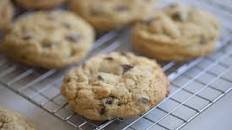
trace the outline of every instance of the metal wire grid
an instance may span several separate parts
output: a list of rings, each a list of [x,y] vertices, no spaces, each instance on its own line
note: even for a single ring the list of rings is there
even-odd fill
[[[232,1],[230,0],[223,0],[223,3],[222,1],[214,0],[203,0],[206,2],[216,6],[226,11],[229,11],[227,12],[232,14]]]
[[[163,65],[163,69],[168,73],[169,78],[173,80],[172,85],[171,95],[150,111],[139,117],[127,120],[116,119],[105,122],[93,122],[85,119],[73,113],[70,109],[65,100],[59,93],[59,88],[63,73],[62,71],[52,70],[35,69],[22,66],[11,62],[2,57],[0,59],[0,81],[9,87],[8,88],[29,100],[47,111],[77,128],[82,129],[158,129],[177,129],[181,128],[190,121],[222,97],[231,90],[232,79],[230,75],[232,71],[231,67],[232,59],[231,49],[232,51],[231,39],[223,37],[222,41],[220,42],[229,44],[225,48],[221,50],[209,57],[198,59],[192,62],[184,64],[176,64],[174,61]],[[119,49],[121,43],[113,40],[117,37],[117,32],[111,32],[99,39],[93,50],[92,54],[108,52]],[[224,36],[230,36],[231,34],[224,34]],[[115,41],[113,43],[108,45],[112,41]],[[196,65],[197,63],[197,67],[191,68]],[[107,45],[105,48],[101,46]]]
[[[212,56],[196,60],[187,64],[177,66],[173,61],[163,66],[164,70],[168,71],[174,67],[179,68],[169,73],[169,78],[173,80],[171,95],[157,106],[142,116],[131,120],[123,120],[117,119],[105,122],[91,122],[73,113],[67,105],[66,101],[59,93],[59,86],[62,76],[60,76],[59,72],[55,70],[49,70],[51,71],[30,69],[10,62],[2,57],[0,64],[0,81],[8,86],[12,90],[18,93],[39,106],[71,124],[75,127],[83,129],[139,129],[145,125],[150,124],[148,128],[158,127],[165,129],[173,129],[182,127],[231,90],[231,86],[232,81],[229,77],[225,78],[222,75],[228,71],[231,71],[232,56],[231,52],[232,46],[229,39],[225,38],[220,41],[228,44],[225,48],[219,51]],[[107,52],[119,48],[120,44],[116,42],[113,43],[100,52]],[[226,87],[228,88],[217,88],[221,86],[210,84],[219,79],[231,85]],[[195,106],[190,102],[188,105],[188,101],[193,99],[193,97],[197,97],[196,102],[202,102],[204,106]],[[194,70],[190,69],[185,75],[180,75],[197,63],[197,67],[194,67]],[[180,108],[185,111],[185,114],[178,114]],[[210,82],[208,82],[205,75],[210,76]],[[208,93],[213,91],[214,96]],[[183,95],[189,95],[184,99]],[[163,115],[159,119],[157,115]],[[162,121],[168,118],[170,121]],[[197,85],[192,87],[191,89],[191,84]],[[200,93],[206,90],[206,93]],[[190,116],[187,114],[194,114]],[[173,122],[178,124],[174,125]],[[197,89],[193,88],[197,86]]]

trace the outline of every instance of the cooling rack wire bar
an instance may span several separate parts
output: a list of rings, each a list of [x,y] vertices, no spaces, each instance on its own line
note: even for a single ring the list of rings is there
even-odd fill
[[[65,99],[60,94],[60,84],[62,81],[64,70],[47,70],[23,66],[8,60],[2,56],[0,56],[0,82],[19,95],[23,97],[62,120],[65,121],[77,129],[89,130],[87,129],[106,130],[110,129],[113,130],[123,129],[121,130],[167,130],[180,129],[232,90],[232,46],[231,29],[221,31],[223,32],[220,41],[221,48],[212,55],[181,64],[174,62],[162,63],[163,70],[165,71],[171,81],[171,91],[169,97],[168,97],[156,106],[144,114],[132,119],[118,119],[102,122],[95,122],[87,120],[72,112]],[[98,53],[105,53],[120,49],[123,44],[118,39],[120,32],[116,31],[113,31],[101,36],[97,41],[89,57]],[[215,0],[202,0],[201,3],[210,4],[210,10],[217,7],[218,9],[227,8],[225,17],[232,14],[228,10],[232,9],[230,5],[223,5]],[[230,23],[225,22],[225,26],[232,27]]]

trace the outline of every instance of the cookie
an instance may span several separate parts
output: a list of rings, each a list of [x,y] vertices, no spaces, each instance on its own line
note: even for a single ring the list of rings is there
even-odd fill
[[[30,122],[29,122],[23,117],[18,113],[9,111],[5,109],[0,108],[0,129],[3,130],[35,130],[35,129]]]
[[[71,64],[76,63],[82,59],[87,53],[90,49],[94,40],[94,32],[91,26],[73,13],[66,11],[56,10],[58,11],[45,11],[30,13],[20,16],[15,22],[8,33],[3,40],[2,46],[0,47],[2,52],[7,56],[15,60],[29,65],[41,67],[46,68],[61,68],[67,65]]]
[[[177,4],[173,4],[166,7],[161,10],[163,12],[156,13],[153,18],[147,21],[138,23],[133,29],[132,34],[132,41],[134,49],[144,55],[150,57],[158,59],[167,61],[171,60],[180,61],[186,60],[201,56],[204,56],[212,52],[215,48],[216,42],[219,36],[219,24],[217,20],[214,16],[207,12],[197,9],[193,7]]]
[[[65,0],[16,0],[17,3],[23,7],[27,9],[49,9],[57,6],[62,4]]]
[[[5,31],[7,30],[11,23],[11,21],[13,17],[14,13],[14,9],[12,4],[10,0],[0,0],[0,31]]]
[[[151,15],[152,9],[154,5],[154,0],[70,0],[69,4],[71,9],[72,10],[80,15],[89,22],[99,31],[108,31],[115,28],[119,28],[127,24],[140,20],[145,19]]]
[[[168,89],[169,83],[165,75],[158,64],[153,60],[148,59],[143,57],[133,55],[132,53],[128,53],[112,52],[113,53],[99,55],[92,58],[78,68],[71,70],[70,73],[65,76],[62,87],[61,92],[64,95],[75,112],[89,119],[94,120],[101,121],[108,120],[116,118],[127,118],[137,116],[147,111],[155,105],[157,105],[161,100],[165,98],[168,93]]]

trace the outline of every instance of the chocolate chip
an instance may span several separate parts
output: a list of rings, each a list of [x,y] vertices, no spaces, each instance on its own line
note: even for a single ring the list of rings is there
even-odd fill
[[[123,56],[127,56],[127,53],[125,52],[121,52],[119,53]]]
[[[128,6],[124,5],[119,5],[114,8],[114,9],[119,12],[129,11],[127,10],[129,10]]]
[[[32,38],[30,35],[26,35],[22,37],[24,41],[25,40],[28,40]]]
[[[100,75],[97,76],[98,79],[103,81],[105,79]]]
[[[148,104],[149,103],[149,99],[146,97],[141,97],[140,99],[139,97],[139,102],[144,104]]]
[[[99,112],[101,114],[99,115],[104,115],[106,111],[105,106],[102,106],[102,107]]]
[[[206,43],[206,39],[203,35],[202,37],[201,35],[199,43],[202,45],[206,44],[207,42]]]
[[[111,57],[105,57],[104,59],[111,61],[115,60]]]
[[[90,11],[91,15],[96,16],[100,16],[105,14],[105,12],[103,8],[98,6],[96,6]]]
[[[104,104],[106,104],[111,105],[113,102],[113,97],[109,97],[104,99]]]
[[[71,27],[71,25],[70,24],[65,22],[66,23],[62,23],[62,24],[65,28],[70,29]]]
[[[173,20],[177,21],[181,21],[182,22],[186,21],[186,17],[184,13],[182,12],[178,12],[180,11],[173,13],[171,16]]]
[[[81,38],[80,33],[71,33],[65,37],[65,39],[71,42],[78,42],[80,39]]]
[[[150,18],[152,19],[148,19],[143,22],[147,25],[153,24],[152,23],[154,22],[155,18]]]
[[[45,40],[42,44],[42,47],[45,48],[51,48],[55,43],[48,41]]]
[[[121,65],[123,69],[123,74],[132,69],[134,66],[126,64],[122,64],[124,65]]]

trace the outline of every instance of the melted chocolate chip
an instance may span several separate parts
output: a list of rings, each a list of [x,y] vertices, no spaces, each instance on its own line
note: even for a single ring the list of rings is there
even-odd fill
[[[113,61],[114,59],[111,57],[105,57],[105,59],[109,61]]]
[[[98,79],[103,81],[105,79],[100,75],[97,76]]]
[[[22,37],[24,41],[25,40],[28,40],[32,38],[30,35],[26,35]]]
[[[203,35],[202,37],[201,35],[199,43],[202,45],[206,44],[207,42],[206,43],[206,39]]]
[[[178,21],[184,22],[186,19],[185,15],[181,12],[176,12],[171,15],[171,16],[173,20]]]
[[[121,65],[123,69],[123,74],[132,69],[134,66],[126,64],[122,65]]]
[[[106,104],[111,105],[113,102],[113,97],[109,97],[105,99],[104,104]]]
[[[42,47],[45,48],[53,48],[51,47],[55,44],[58,44],[56,43],[48,40],[44,40],[42,44]]]
[[[64,23],[62,24],[65,28],[70,29],[71,27],[72,26],[68,23]]]
[[[106,111],[105,107],[103,106],[100,110],[100,112],[99,110],[100,115],[104,115]]]
[[[80,33],[71,33],[64,38],[70,42],[78,42],[80,39],[81,38]]]
[[[121,52],[119,53],[123,56],[127,56],[127,53],[125,52]]]
[[[115,9],[115,10],[119,12],[128,11],[129,10],[128,6],[124,5],[118,5],[120,6],[116,6]]]
[[[149,99],[145,97],[141,97],[140,99],[139,97],[139,102],[140,102],[146,105],[147,104],[149,103]]]
[[[146,24],[147,25],[148,25],[152,24],[155,19],[154,18],[150,18],[152,19],[149,19],[143,22]]]

